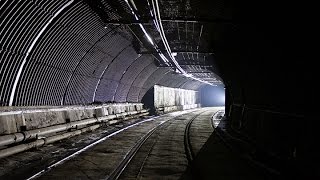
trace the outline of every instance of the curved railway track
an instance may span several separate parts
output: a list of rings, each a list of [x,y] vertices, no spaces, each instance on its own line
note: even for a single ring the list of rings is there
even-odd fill
[[[164,143],[159,140],[159,136],[165,137],[163,136],[168,136],[166,132],[171,125],[174,121],[173,119],[165,124],[160,125],[152,131],[150,131],[150,134],[144,135],[146,139],[140,140],[141,144],[137,145],[138,148],[133,149],[134,152],[129,155],[135,156],[139,150],[140,151],[145,154],[143,155],[140,154],[140,158],[136,158],[136,162],[133,162],[126,175],[121,175],[127,168],[130,163],[126,161],[125,163],[121,163],[120,167],[117,168],[116,175],[109,176],[109,179],[139,179],[142,175],[145,168],[143,167],[147,164],[152,164],[152,160],[148,160],[150,154],[155,156],[155,152],[152,151],[157,148],[154,146],[162,146],[158,144]],[[186,121],[184,129],[180,129],[180,131],[183,130],[183,135],[181,141],[181,145],[184,146],[184,156],[187,160],[186,161],[185,168],[190,165],[191,165],[195,155],[192,145],[191,140],[191,127],[193,122],[202,114],[209,110],[205,110],[192,116],[191,120],[188,116],[186,119],[177,117],[176,116],[175,120],[181,120]],[[148,143],[150,144],[144,145],[146,141],[153,141]],[[161,158],[161,155],[156,155],[158,159]],[[127,160],[131,160],[135,158],[131,157]],[[152,140],[147,140],[153,136]],[[153,134],[158,131],[157,135]],[[139,149],[141,148],[146,148],[143,150]],[[128,175],[128,173],[131,174],[132,175]],[[140,163],[137,162],[140,161]],[[169,139],[171,138],[166,138]]]
[[[167,126],[172,123],[171,121],[175,119],[179,119],[182,115],[162,122],[153,128],[138,141],[132,149],[128,152],[126,156],[116,169],[112,172],[108,178],[110,180],[119,179],[119,178],[125,169],[126,169],[130,162],[144,144],[155,132],[160,130],[166,122]],[[202,112],[195,115],[189,120],[185,129],[184,141],[186,150],[185,152],[187,157],[189,157],[191,161],[194,156],[194,155],[190,141],[190,128],[192,123],[199,115],[203,113],[204,112]],[[157,141],[158,140],[155,140],[150,147],[144,159],[143,160],[138,172],[137,173],[136,177],[137,179],[140,175],[143,169],[145,163],[151,152]],[[156,137],[153,138],[158,139],[158,136],[160,136],[160,132]]]
[[[58,161],[30,177],[29,179],[39,178],[40,179],[51,179],[74,176],[71,178],[82,179],[138,179],[141,177],[153,179],[162,178],[166,178],[177,179],[185,172],[192,162],[196,154],[213,130],[210,123],[210,117],[216,109],[210,111],[209,109],[199,109],[186,111],[181,113],[177,112],[145,120],[128,126],[112,133],[92,143],[63,159]],[[200,129],[211,127],[210,131],[206,131],[206,135],[204,139],[201,134],[197,134]],[[203,138],[202,143],[198,143],[198,138]],[[207,125],[203,127],[198,126],[202,123]]]
[[[124,170],[135,155],[139,150],[141,147],[145,142],[158,128],[159,126],[168,121],[165,121],[151,129],[148,133],[143,136],[135,145],[135,146],[131,148],[131,149],[127,154],[126,156],[116,169],[111,173],[108,179],[112,180],[117,179],[119,178],[121,174]]]
[[[191,141],[190,136],[191,138],[190,132],[191,126],[194,120],[203,113],[207,112],[205,111],[203,112],[202,112],[198,114],[188,121],[188,122],[185,129],[184,140],[185,151],[189,164],[192,164],[192,162],[195,156],[195,154],[193,150]]]

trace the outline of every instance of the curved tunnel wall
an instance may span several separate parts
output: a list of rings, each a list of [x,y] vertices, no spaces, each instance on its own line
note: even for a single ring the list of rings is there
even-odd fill
[[[1,1],[0,6],[1,17],[0,26],[0,59],[1,63],[0,76],[0,100],[2,106],[68,105],[77,104],[89,104],[95,102],[140,102],[145,93],[155,84],[171,87],[176,87],[188,89],[198,89],[202,84],[175,73],[170,68],[160,68],[155,65],[153,56],[137,54],[132,44],[134,38],[130,31],[128,26],[121,25],[117,26],[105,24],[93,10],[83,1],[65,1]]]

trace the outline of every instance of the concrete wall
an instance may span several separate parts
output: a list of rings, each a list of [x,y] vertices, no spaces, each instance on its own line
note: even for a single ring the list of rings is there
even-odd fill
[[[8,109],[3,109],[0,112],[0,135],[9,134],[23,131],[36,129],[61,124],[77,121],[90,118],[95,118],[102,117],[107,115],[120,114],[125,112],[140,111],[144,108],[142,103],[115,103],[113,104],[108,104],[93,106],[67,106],[55,107],[39,108],[31,107],[25,108],[19,107]]]
[[[199,107],[199,98],[198,91],[175,88],[172,88],[156,85],[154,87],[154,106],[157,112],[158,111],[168,112],[172,111],[188,109]]]

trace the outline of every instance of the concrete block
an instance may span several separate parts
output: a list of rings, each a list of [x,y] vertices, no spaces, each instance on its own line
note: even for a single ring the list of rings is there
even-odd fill
[[[40,122],[45,122],[46,120],[46,116],[45,112],[41,112],[37,113],[28,113],[24,114],[25,119],[26,123],[26,130],[30,130],[35,129],[40,127]]]
[[[108,112],[106,108],[103,107],[95,109],[96,118],[97,117],[102,117],[108,115]]]
[[[95,114],[97,118],[98,117],[105,117],[109,115],[119,114],[119,117],[124,116],[128,114],[133,111],[141,111],[143,108],[143,104],[139,103],[123,103],[121,104],[107,104],[103,106],[89,106],[87,107],[81,106],[65,107],[60,110],[59,108],[49,109],[34,109],[22,112],[12,112],[12,114],[8,113],[0,116],[0,134],[8,134],[18,132],[25,130],[30,130],[40,128],[71,122],[78,121],[84,119],[93,118]]]
[[[49,125],[53,125],[65,123],[65,119],[63,111],[52,111],[47,113],[46,114],[46,120],[51,124]]]
[[[77,121],[81,120],[82,111],[80,110],[66,110],[68,111],[64,111],[64,115],[67,123],[68,120],[70,122]]]
[[[9,134],[14,133],[18,131],[17,128],[18,130],[16,123],[16,118],[19,116],[17,115],[4,115],[0,116],[0,132],[1,136],[3,134]]]
[[[114,109],[114,113],[117,114],[121,113],[121,108],[120,110],[119,106],[114,106],[113,109]]]
[[[109,116],[110,115],[114,114],[114,111],[112,107],[110,106],[107,107],[108,111]]]
[[[134,105],[130,105],[129,107],[129,111],[135,111],[135,106]]]
[[[120,106],[121,108],[121,113],[126,112],[126,107],[129,107],[126,105]]]
[[[140,111],[142,109],[142,105],[135,105],[137,111]]]
[[[64,112],[62,111],[45,111],[47,112],[42,112],[24,113],[24,114],[26,125],[26,130],[30,130],[40,128],[46,127],[58,124],[61,124],[67,122],[65,121]]]
[[[15,118],[17,129],[18,132],[25,131],[26,125],[24,114],[17,114],[16,113]]]
[[[130,106],[126,106],[125,108],[125,112],[130,112]]]
[[[84,109],[83,113],[81,118],[84,119],[93,118],[95,113],[95,109],[91,108],[87,108],[89,109]]]
[[[109,107],[102,107],[104,110],[106,116],[109,115],[108,108]]]

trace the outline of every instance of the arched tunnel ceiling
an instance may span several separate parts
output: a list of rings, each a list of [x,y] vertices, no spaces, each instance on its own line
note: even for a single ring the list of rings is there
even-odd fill
[[[54,105],[87,104],[98,102],[139,102],[150,87],[156,84],[172,87],[198,90],[204,83],[192,79],[176,72],[172,65],[164,65],[162,60],[147,43],[141,30],[137,24],[115,23],[114,20],[128,22],[134,19],[134,15],[130,12],[130,6],[123,1],[75,1],[71,0],[57,1],[12,1],[0,1],[0,8],[1,15],[0,30],[1,90],[0,95],[1,105],[27,106],[34,105]],[[220,84],[211,70],[206,68],[211,66],[205,63],[210,54],[182,52],[177,54],[177,60],[187,72],[194,73],[195,77],[208,78]],[[147,30],[153,37],[159,48],[163,48],[156,31],[155,26],[150,23],[151,18],[149,23],[145,25]],[[185,38],[192,37],[192,41],[197,40],[193,33],[188,33]],[[197,45],[186,47],[185,51],[199,46],[199,41]],[[203,71],[209,71],[210,75],[202,75]],[[175,46],[170,42],[174,50],[182,44]],[[181,62],[183,57],[188,58]],[[164,24],[165,28],[169,25]],[[145,10],[140,12],[144,14]]]
[[[224,83],[232,96],[230,100],[234,103],[274,108],[281,107],[285,112],[295,111],[304,101],[304,96],[295,96],[304,91],[303,86],[294,85],[304,81],[300,71],[303,63],[303,38],[304,26],[296,22],[302,14],[295,11],[302,5],[277,1],[193,0],[91,0],[29,1],[8,0],[0,2],[0,85],[0,102],[2,106],[13,105],[45,105],[86,104],[96,102],[139,102],[149,88],[156,84],[189,89],[198,89],[205,85],[195,79],[215,84]],[[161,22],[162,28],[156,23],[156,19]],[[164,42],[163,33],[169,43]],[[174,60],[178,63],[182,70],[175,64]],[[171,49],[168,54],[167,44]],[[158,1],[158,8],[154,3]]]

